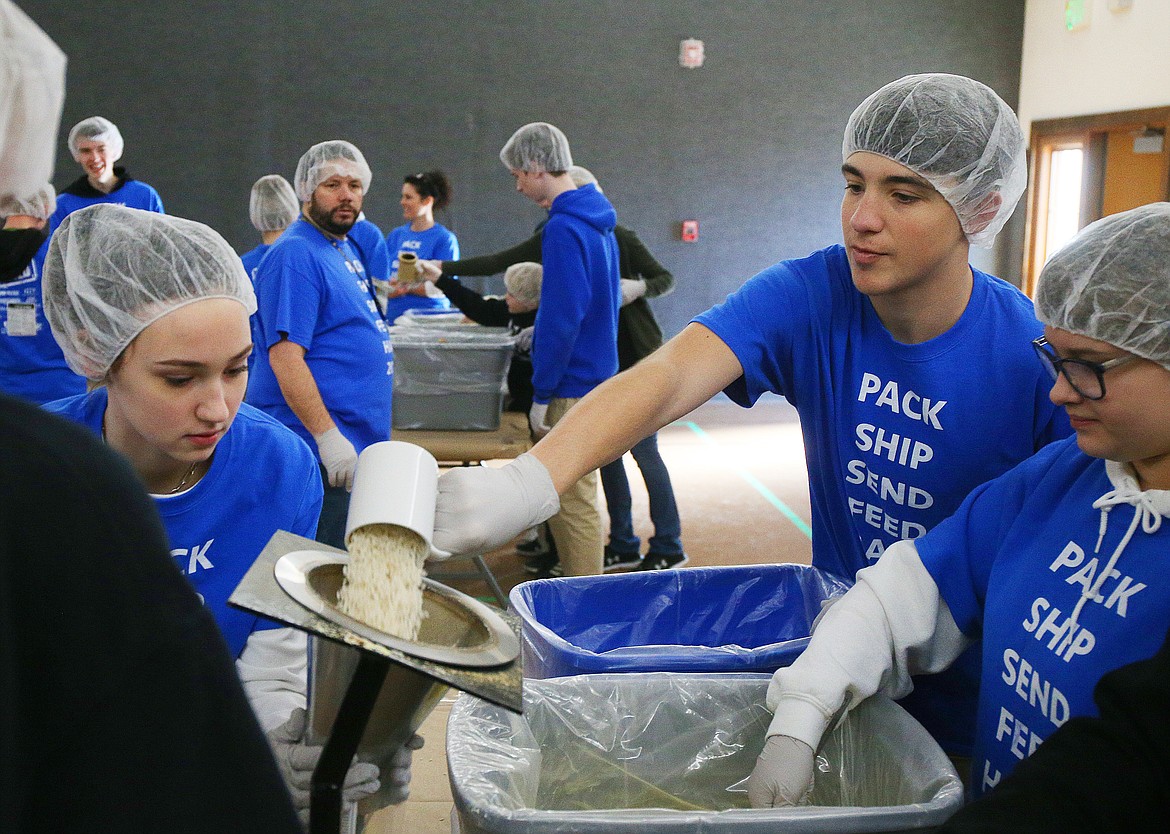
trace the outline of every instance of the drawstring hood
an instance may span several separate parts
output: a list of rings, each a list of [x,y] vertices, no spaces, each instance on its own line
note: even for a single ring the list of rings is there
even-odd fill
[[[1108,526],[1111,510],[1120,505],[1129,505],[1135,509],[1128,528],[1103,569],[1099,570],[1093,583],[1083,591],[1080,599],[1072,612],[1064,645],[1071,642],[1078,618],[1085,604],[1090,600],[1101,601],[1101,588],[1114,569],[1117,562],[1140,526],[1145,534],[1154,534],[1160,530],[1164,517],[1170,517],[1170,490],[1142,490],[1134,476],[1124,464],[1110,460],[1105,460],[1106,472],[1114,488],[1095,500],[1092,508],[1101,510],[1099,532],[1093,555],[1099,555]]]

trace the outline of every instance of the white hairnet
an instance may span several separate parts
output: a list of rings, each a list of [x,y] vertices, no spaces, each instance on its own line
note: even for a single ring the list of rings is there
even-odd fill
[[[46,259],[42,281],[44,311],[70,369],[91,379],[102,380],[116,359],[139,333],[159,318],[186,304],[210,298],[229,298],[240,302],[250,315],[257,309],[253,288],[238,256],[221,236],[208,226],[186,219],[101,202],[69,214],[53,234]]]
[[[372,177],[371,170],[359,149],[351,143],[343,140],[331,140],[313,145],[299,160],[294,177],[294,184],[297,198],[303,203],[310,201],[313,193],[320,183],[337,174],[355,177],[362,181],[363,193],[368,191]]]
[[[600,191],[601,188],[595,176],[587,169],[581,166],[573,165],[566,171],[572,180],[577,187],[581,187],[588,184],[595,184]]]
[[[0,196],[0,219],[18,215],[30,216],[47,221],[55,209],[56,203],[56,192],[51,184],[46,183],[34,192],[22,197],[18,197],[14,195]]]
[[[123,138],[117,126],[107,119],[100,116],[94,116],[83,120],[75,125],[70,131],[68,138],[68,147],[74,159],[79,160],[78,142],[87,140],[103,143],[106,147],[110,165],[122,157],[124,146]]]
[[[899,163],[929,181],[952,206],[971,245],[990,246],[1010,216],[1027,183],[1025,140],[1015,113],[991,88],[964,76],[932,73],[906,76],[879,89],[857,107],[846,125],[842,149],[842,161],[857,151],[873,152]]]
[[[505,273],[504,280],[505,286],[508,292],[523,303],[531,305],[538,305],[540,300],[543,269],[541,264],[533,262],[519,262],[508,267]]]
[[[283,176],[274,174],[261,177],[252,186],[250,197],[249,210],[251,223],[259,232],[282,231],[296,220],[300,212],[300,205],[291,185]]]
[[[9,0],[0,0],[0,195],[30,195],[52,179],[57,135],[64,100],[66,56],[48,36],[25,13]]]
[[[1038,282],[1035,304],[1038,318],[1047,325],[1108,343],[1170,369],[1170,203],[1159,202],[1106,217],[1085,227],[1075,238],[1053,255],[1043,269]]]
[[[572,167],[573,163],[568,141],[564,133],[553,125],[542,122],[534,122],[523,126],[516,131],[505,144],[500,153],[500,159],[509,170],[532,172],[563,172]]]

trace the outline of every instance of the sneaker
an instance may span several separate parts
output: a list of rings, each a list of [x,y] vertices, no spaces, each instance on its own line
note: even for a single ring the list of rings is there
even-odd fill
[[[619,569],[636,567],[641,563],[642,559],[641,555],[637,552],[631,553],[623,553],[614,551],[607,545],[604,549],[604,553],[603,572],[608,572]]]
[[[542,570],[535,574],[534,578],[539,579],[543,579],[561,577],[563,574],[563,570],[559,560],[550,565],[547,569]]]
[[[648,552],[637,570],[662,570],[681,567],[689,561],[689,557],[685,553],[677,553],[671,554]]]
[[[524,572],[534,575],[539,575],[548,572],[554,567],[560,572],[559,557],[555,552],[546,552],[532,556],[525,560],[524,567]]]
[[[520,543],[515,546],[515,550],[523,556],[531,556],[542,555],[550,551],[538,537],[534,538]]]

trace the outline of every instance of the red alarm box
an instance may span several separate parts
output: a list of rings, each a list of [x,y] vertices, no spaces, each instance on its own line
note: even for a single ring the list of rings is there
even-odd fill
[[[684,220],[681,224],[681,240],[684,242],[697,242],[699,235],[699,224],[697,220]]]

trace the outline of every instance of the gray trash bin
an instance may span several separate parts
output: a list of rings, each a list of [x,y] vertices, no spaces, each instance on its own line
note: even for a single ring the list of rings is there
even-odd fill
[[[709,673],[603,674],[525,681],[523,717],[463,694],[454,705],[447,728],[448,767],[460,834],[610,834],[615,831],[657,834],[734,831],[739,834],[884,832],[919,831],[939,825],[963,804],[963,787],[950,761],[924,729],[897,705],[881,696],[866,700],[821,746],[812,803],[802,808],[750,809],[745,784],[760,751],[771,716],[764,704],[769,675]]]
[[[502,328],[464,327],[436,328],[415,325],[389,328],[394,352],[394,380],[392,406],[392,428],[403,430],[469,430],[492,431],[499,427],[507,374],[516,338]]]

